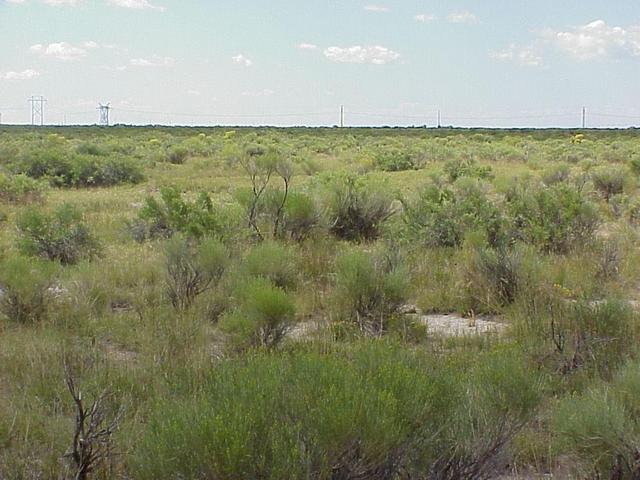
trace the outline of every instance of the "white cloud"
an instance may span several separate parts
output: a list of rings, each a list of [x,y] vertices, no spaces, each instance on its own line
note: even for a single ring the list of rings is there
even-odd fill
[[[25,0],[5,0],[9,3],[11,3],[20,4],[25,3]]]
[[[191,90],[187,90],[187,94],[189,95],[196,96],[201,96],[201,91],[193,89],[189,89]]]
[[[450,23],[463,24],[473,24],[478,23],[478,18],[472,13],[468,11],[461,11],[459,12],[454,12],[448,15],[447,19]]]
[[[369,4],[371,5],[366,5],[363,9],[370,12],[381,13],[386,13],[390,11],[391,10],[389,7],[381,5]]]
[[[264,90],[252,91],[245,91],[241,93],[242,96],[249,97],[266,97],[271,96],[275,93],[273,90],[269,89],[262,89]]]
[[[154,55],[148,58],[134,58],[129,61],[130,66],[149,68],[154,68],[171,67],[175,65],[175,59],[172,57],[165,57]]]
[[[247,67],[249,67],[253,65],[253,61],[246,57],[242,54],[238,54],[232,57],[232,59],[233,63]]]
[[[297,45],[297,48],[301,50],[317,50],[318,46],[314,44],[308,43],[304,43],[304,42]]]
[[[43,0],[43,4],[44,3],[51,6],[77,6],[83,3],[84,0]]]
[[[436,20],[436,16],[432,14],[428,14],[422,13],[423,14],[418,14],[414,16],[414,19],[419,22],[424,23],[428,23],[433,21]]]
[[[640,25],[626,27],[608,26],[604,20],[597,20],[586,25],[577,27],[567,31],[559,31],[547,30],[542,33],[543,38],[559,49],[582,61],[606,57],[640,57]]]
[[[491,58],[501,61],[512,61],[522,66],[533,67],[538,67],[543,66],[543,60],[542,56],[533,45],[525,46],[519,46],[515,44],[511,44],[508,48],[500,51],[490,53]]]
[[[86,56],[87,50],[81,47],[75,46],[66,42],[61,42],[57,43],[52,43],[48,45],[36,44],[31,46],[30,50],[32,53],[40,55],[44,57],[48,57],[63,61],[71,61],[80,59]]]
[[[29,80],[37,77],[41,74],[37,71],[32,69],[28,69],[20,72],[11,71],[4,73],[0,73],[0,80],[18,81],[21,80]]]
[[[398,60],[401,54],[382,46],[354,46],[342,48],[334,46],[324,50],[325,57],[332,61],[342,63],[369,63],[379,65],[386,64]]]
[[[108,4],[120,7],[139,10],[148,9],[156,10],[162,12],[166,11],[166,8],[161,6],[156,6],[150,3],[149,0],[107,0]]]

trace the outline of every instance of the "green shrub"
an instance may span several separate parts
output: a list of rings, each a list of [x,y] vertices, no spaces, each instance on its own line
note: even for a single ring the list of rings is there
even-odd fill
[[[33,323],[43,320],[46,316],[51,295],[49,291],[54,273],[53,266],[47,262],[42,262],[19,256],[14,256],[0,263],[0,312],[10,320],[22,324]]]
[[[412,154],[408,152],[384,152],[376,155],[375,162],[376,166],[381,170],[391,172],[410,170],[417,169],[417,164]]]
[[[481,184],[469,179],[463,179],[452,188],[433,182],[422,189],[416,198],[404,201],[404,210],[402,218],[407,232],[408,239],[430,247],[459,247],[468,233],[482,230],[492,245],[500,244],[503,240],[504,221],[499,209],[489,198]]]
[[[353,241],[369,241],[374,240],[379,236],[382,225],[395,213],[392,204],[393,198],[379,186],[357,179],[353,176],[337,177],[329,186],[327,211],[329,216],[330,232],[338,238]]]
[[[265,479],[346,478],[492,478],[501,473],[511,437],[529,417],[539,400],[539,383],[520,358],[510,353],[484,355],[472,369],[468,363],[424,355],[393,344],[369,343],[322,354],[313,351],[249,356],[241,362],[234,360],[223,361],[199,383],[197,392],[166,399],[155,405],[133,454],[134,477],[144,479],[199,478],[261,478]]]
[[[610,384],[602,384],[581,394],[569,396],[561,401],[553,415],[553,430],[556,435],[556,449],[562,453],[577,455],[582,462],[585,473],[593,473],[599,478],[630,480],[637,478],[640,474],[640,466],[638,455],[640,448],[640,424],[637,417],[640,412],[640,365],[634,360],[627,363],[616,376]]]
[[[224,246],[216,240],[208,239],[196,246],[190,245],[187,239],[177,236],[168,241],[165,250],[167,272],[166,287],[168,296],[173,306],[178,309],[186,309],[191,305],[197,296],[216,285],[222,276],[228,264],[228,255]]]
[[[52,260],[59,261],[63,264],[73,264],[82,259],[90,259],[97,255],[100,249],[99,244],[83,221],[81,212],[75,207],[68,204],[64,204],[50,215],[46,214],[34,209],[26,210],[18,220],[19,240],[19,247],[26,254],[39,256]]]
[[[0,201],[14,203],[39,200],[44,190],[45,186],[42,182],[33,179],[23,174],[13,175],[4,174],[0,172]]]
[[[231,312],[223,316],[220,321],[220,328],[230,336],[231,342],[236,349],[243,350],[250,347],[257,347],[272,348],[278,345],[292,326],[295,320],[295,308],[294,304],[285,291],[278,287],[265,278],[253,278],[240,285],[236,291],[238,306]]]
[[[322,214],[316,202],[309,196],[305,194],[296,192],[291,192],[285,206],[282,227],[282,231],[285,236],[296,242],[302,242],[308,238],[317,230],[322,226]]]
[[[466,293],[470,297],[471,309],[477,313],[484,311],[494,313],[500,312],[502,308],[511,304],[515,301],[520,290],[525,284],[524,257],[525,253],[522,248],[502,246],[494,249],[481,245],[470,247],[465,265]]]
[[[534,187],[530,185],[517,185],[506,195],[512,220],[513,235],[517,238],[538,246],[547,252],[566,253],[592,239],[594,233],[599,223],[597,212],[594,206],[579,188],[565,183],[561,183],[548,187]]]
[[[179,165],[183,164],[189,156],[189,151],[187,148],[180,146],[172,146],[167,150],[166,159],[169,163]]]
[[[265,242],[252,248],[245,260],[244,268],[247,274],[252,276],[261,277],[271,281],[276,286],[285,290],[293,289],[296,284],[296,260],[292,249],[274,242]]]
[[[543,183],[547,186],[549,186],[568,181],[570,176],[571,170],[570,165],[566,163],[557,163],[559,164],[554,164],[545,170],[542,174],[541,179]]]
[[[393,254],[377,252],[373,254],[355,250],[344,254],[338,258],[336,268],[336,285],[335,289],[336,307],[341,320],[348,320],[356,324],[361,332],[382,332],[386,330],[389,319],[407,299],[408,293],[408,275],[398,259]]]
[[[444,171],[452,183],[462,177],[469,177],[481,179],[486,179],[494,177],[490,166],[484,166],[478,165],[476,161],[472,159],[458,159],[456,160],[450,160],[445,163],[444,167]]]
[[[54,149],[32,152],[20,159],[14,167],[15,173],[22,173],[32,178],[49,180],[54,186],[74,187],[111,186],[126,183],[140,183],[144,178],[140,166],[132,160],[122,157],[106,157],[87,154],[70,154]]]
[[[624,189],[625,178],[627,174],[626,170],[618,166],[604,166],[593,169],[591,176],[595,188],[603,197],[607,202],[615,195],[623,193]]]
[[[209,195],[202,191],[194,201],[185,200],[177,188],[166,187],[161,189],[160,200],[152,196],[147,197],[136,221],[129,225],[132,234],[137,241],[156,238],[169,238],[175,233],[180,232],[190,237],[199,238],[206,236],[217,238],[223,240],[229,240],[238,234],[240,230],[240,215],[231,208],[214,205]]]

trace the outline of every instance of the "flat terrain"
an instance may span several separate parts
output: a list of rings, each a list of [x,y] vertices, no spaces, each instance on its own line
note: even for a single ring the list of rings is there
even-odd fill
[[[0,479],[106,478],[191,479],[254,478],[415,479],[502,478],[521,473],[569,478],[638,478],[640,442],[640,364],[638,360],[640,281],[638,238],[640,218],[640,138],[636,130],[546,130],[166,128],[120,127],[50,128],[0,127]],[[86,409],[105,394],[75,443],[78,407],[67,384],[72,380]],[[75,477],[91,459],[86,477]]]

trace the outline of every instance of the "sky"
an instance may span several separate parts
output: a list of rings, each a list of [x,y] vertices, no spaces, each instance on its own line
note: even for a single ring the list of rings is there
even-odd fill
[[[451,1],[407,0],[77,0],[0,0],[0,111],[2,123],[30,123],[29,97],[42,94],[46,99],[44,122],[48,124],[97,124],[99,103],[109,103],[111,123],[189,125],[334,125],[340,122],[340,105],[344,105],[345,125],[436,125],[439,111],[442,125],[502,127],[580,127],[583,106],[588,127],[623,127],[640,124],[640,2],[636,0],[455,0]]]

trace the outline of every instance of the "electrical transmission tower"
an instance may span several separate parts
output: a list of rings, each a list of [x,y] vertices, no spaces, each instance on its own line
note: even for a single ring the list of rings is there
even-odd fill
[[[109,112],[111,108],[109,103],[108,103],[104,105],[103,104],[99,104],[98,108],[97,108],[99,112],[99,125],[102,126],[109,126]]]
[[[44,106],[47,100],[41,95],[37,96],[33,96],[28,100],[31,105],[31,125],[37,125],[44,126]]]

